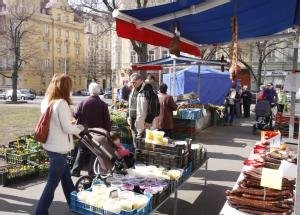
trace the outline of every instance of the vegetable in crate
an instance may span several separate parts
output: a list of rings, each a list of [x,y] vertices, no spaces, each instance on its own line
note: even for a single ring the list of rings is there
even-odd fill
[[[119,125],[127,124],[126,123],[126,115],[124,115],[124,113],[119,112],[115,111],[110,113],[110,117],[112,122],[112,124]]]

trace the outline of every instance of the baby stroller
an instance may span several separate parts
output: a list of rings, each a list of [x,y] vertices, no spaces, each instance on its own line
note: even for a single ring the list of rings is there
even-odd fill
[[[116,148],[111,139],[110,133],[103,129],[99,128],[90,128],[82,137],[80,137],[81,141],[96,157],[94,164],[94,172],[95,176],[94,177],[87,175],[80,177],[76,183],[75,186],[77,192],[84,190],[90,187],[95,179],[100,179],[105,182],[107,178],[115,172],[119,174],[127,174],[126,169],[133,167],[134,163],[133,155],[131,153],[129,156],[122,158],[119,155]]]
[[[256,121],[254,125],[253,126],[253,131],[252,129],[253,134],[256,134],[256,130],[271,130],[272,128],[272,111],[269,102],[266,100],[261,100],[263,101],[258,101],[255,107]]]

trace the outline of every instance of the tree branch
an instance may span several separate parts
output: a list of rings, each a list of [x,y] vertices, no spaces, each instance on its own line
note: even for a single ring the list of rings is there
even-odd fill
[[[6,78],[12,78],[12,76],[8,76],[4,74],[1,72],[0,71],[0,75]]]

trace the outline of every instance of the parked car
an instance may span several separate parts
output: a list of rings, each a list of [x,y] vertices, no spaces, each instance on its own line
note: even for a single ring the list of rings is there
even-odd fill
[[[17,91],[17,99],[20,100],[34,100],[36,98],[35,94],[33,94],[29,91],[31,90],[25,89],[20,89],[18,90]],[[12,98],[12,94],[13,90],[8,90],[6,93],[6,99],[11,100]]]
[[[106,99],[112,99],[112,93],[113,92],[109,91],[107,92],[102,96]]]
[[[6,95],[5,91],[1,91],[0,94],[0,99],[5,100],[6,99]]]
[[[100,95],[104,95],[104,92],[101,88],[99,96]]]
[[[84,89],[78,91],[77,90],[76,95],[86,96],[89,96],[90,95],[89,91],[88,91]]]

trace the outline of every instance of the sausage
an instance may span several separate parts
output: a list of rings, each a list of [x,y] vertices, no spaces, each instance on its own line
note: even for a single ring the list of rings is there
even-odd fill
[[[246,206],[260,208],[270,210],[276,212],[285,212],[289,209],[277,207],[276,204],[278,204],[278,201],[264,201],[249,199],[243,197],[229,196],[228,195],[228,199],[230,203],[241,205],[245,205]]]

